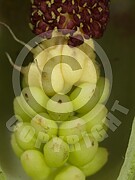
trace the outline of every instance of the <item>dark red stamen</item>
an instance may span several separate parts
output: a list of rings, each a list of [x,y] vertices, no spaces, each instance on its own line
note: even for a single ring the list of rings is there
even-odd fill
[[[74,35],[76,36],[72,36],[69,38],[68,45],[72,47],[75,47],[80,45],[83,44],[84,40],[82,36],[80,35]]]

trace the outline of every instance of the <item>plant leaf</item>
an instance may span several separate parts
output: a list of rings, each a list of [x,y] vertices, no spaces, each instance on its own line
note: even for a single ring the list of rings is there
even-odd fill
[[[132,127],[132,129],[129,142],[126,154],[124,163],[122,167],[118,178],[116,179],[119,180],[135,180],[135,119],[134,119]]]

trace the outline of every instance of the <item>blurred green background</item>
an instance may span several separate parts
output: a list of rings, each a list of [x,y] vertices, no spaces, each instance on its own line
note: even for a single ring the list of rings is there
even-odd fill
[[[111,64],[113,73],[113,86],[110,98],[107,105],[109,110],[110,110],[116,100],[118,100],[120,104],[129,109],[129,112],[127,116],[117,111],[113,113],[122,123],[120,127],[114,132],[109,131],[109,137],[100,145],[106,146],[109,151],[109,159],[108,163],[100,172],[95,175],[88,178],[88,179],[93,180],[116,180],[118,176],[121,166],[124,160],[124,155],[126,150],[129,137],[131,129],[132,122],[135,110],[135,54],[134,56],[135,48],[134,42],[135,38],[135,25],[134,23],[135,15],[134,11],[135,7],[135,0],[112,0],[110,9],[111,11],[111,15],[109,23],[106,31],[104,35],[101,39],[97,41],[101,46],[107,54]],[[20,167],[19,162],[13,153],[10,146],[10,133],[6,127],[6,122],[12,117],[13,113],[12,102],[13,104],[14,94],[12,84],[12,68],[7,59],[4,52],[8,52],[15,61],[15,57],[16,58],[22,47],[17,42],[16,43],[8,31],[4,27],[0,25],[0,116],[0,162],[3,169],[10,174],[9,180],[26,180],[24,173]],[[0,21],[7,23],[11,28],[18,38],[26,42],[27,42],[34,36],[31,32],[28,25],[29,19],[29,12],[30,0],[0,0]]]

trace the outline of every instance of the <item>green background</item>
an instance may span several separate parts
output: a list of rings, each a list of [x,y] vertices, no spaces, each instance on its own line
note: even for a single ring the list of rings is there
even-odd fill
[[[134,114],[135,102],[135,56],[134,54],[135,50],[134,39],[135,41],[135,26],[134,21],[135,17],[134,13],[135,5],[135,0],[112,0],[110,10],[111,8],[111,15],[109,23],[106,31],[104,35],[101,39],[97,41],[101,46],[107,54],[111,64],[113,73],[113,86],[112,90],[111,95],[108,101],[108,105],[109,112],[115,101],[115,100],[119,100],[120,104],[129,109],[128,115],[125,115],[117,111],[113,113],[122,123],[120,127],[114,132],[109,131],[109,137],[101,145],[107,147],[109,151],[109,159],[108,163],[100,172],[95,175],[88,178],[88,179],[93,180],[116,180],[118,176],[121,166],[124,160],[124,155],[126,150],[129,137],[131,129],[132,122]],[[5,28],[0,25],[0,163],[5,172],[9,174],[8,180],[27,180],[18,160],[13,153],[10,146],[10,133],[6,127],[6,122],[12,117],[13,113],[12,102],[13,104],[14,94],[12,84],[12,68],[7,59],[4,52],[8,52],[14,60],[15,60],[22,47],[21,45],[14,41],[10,34]],[[30,3],[29,0],[0,0],[0,21],[7,23],[12,29],[18,38],[26,42],[27,42],[34,36],[31,32],[28,25],[29,19],[29,7]]]

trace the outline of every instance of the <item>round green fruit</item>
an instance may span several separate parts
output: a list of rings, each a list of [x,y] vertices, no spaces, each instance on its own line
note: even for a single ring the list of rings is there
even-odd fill
[[[88,163],[94,158],[98,148],[98,142],[93,138],[87,135],[84,135],[83,139],[82,140],[78,142],[78,144],[80,147],[79,149],[75,149],[72,151],[70,153],[68,161],[71,164],[79,167],[82,166],[83,166]]]
[[[85,176],[82,171],[78,168],[74,166],[69,166],[64,168],[60,171],[61,172],[57,174],[54,180],[70,180],[68,179],[75,180],[85,180]]]
[[[64,142],[64,141],[57,137],[53,137],[55,138],[52,138],[49,142],[45,144],[44,148],[43,152],[44,150],[44,154],[45,160],[46,162],[49,167],[59,167],[63,166],[66,162],[69,156],[69,148],[68,144]]]
[[[35,130],[31,125],[30,123],[24,123],[22,124],[16,128],[15,134],[16,140],[18,144],[23,150],[34,149],[35,149],[36,140],[37,138],[35,134]]]
[[[83,171],[83,172],[85,175],[86,176],[90,176],[94,174],[100,170],[106,163],[108,159],[108,151],[104,148],[98,148],[97,152],[93,160],[89,163],[82,167],[79,168]]]
[[[25,171],[28,175],[29,176],[34,180],[44,180],[49,176],[50,172],[50,168],[46,165],[43,154],[40,152],[36,150],[28,150],[24,152],[21,157],[21,162],[23,167]]]

